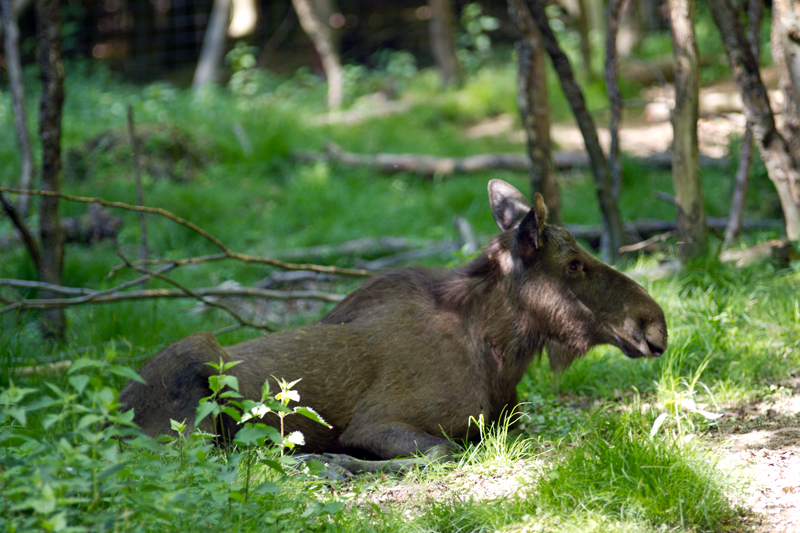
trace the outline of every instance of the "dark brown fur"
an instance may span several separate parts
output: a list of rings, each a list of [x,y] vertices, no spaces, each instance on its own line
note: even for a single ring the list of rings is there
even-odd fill
[[[296,386],[303,404],[315,408],[334,428],[329,430],[298,415],[286,418],[288,429],[305,433],[304,451],[352,454],[385,459],[448,447],[447,438],[476,438],[477,427],[469,421],[482,415],[491,423],[517,403],[516,388],[531,360],[547,348],[553,368],[561,371],[596,344],[614,344],[630,357],[659,357],[667,345],[667,329],[662,309],[638,284],[586,253],[566,230],[545,224],[546,208],[537,193],[533,209],[517,190],[498,179],[488,185],[493,215],[503,231],[490,241],[481,255],[461,270],[436,271],[417,268],[393,271],[373,278],[351,294],[317,324],[276,333],[223,349],[209,333],[199,333],[170,345],[140,371],[148,386],[132,383],[120,394],[120,402],[135,410],[134,420],[150,435],[170,433],[169,419],[186,420],[191,429],[199,399],[210,394],[206,379],[216,370],[203,363],[243,360],[229,372],[237,376],[243,396],[259,400],[262,383],[273,376],[289,380],[302,379]]]

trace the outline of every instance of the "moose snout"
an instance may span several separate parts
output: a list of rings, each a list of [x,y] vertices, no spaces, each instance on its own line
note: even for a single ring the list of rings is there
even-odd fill
[[[660,357],[665,351],[667,347],[667,331],[665,321],[650,317],[646,318],[627,317],[620,328],[610,328],[615,332],[616,344],[628,357],[635,358],[643,357],[650,358]]]
[[[668,343],[667,338],[666,326],[661,324],[657,321],[648,321],[643,329],[644,329],[644,341],[649,352],[645,352],[645,356],[649,358],[654,358],[659,357],[665,352]]]

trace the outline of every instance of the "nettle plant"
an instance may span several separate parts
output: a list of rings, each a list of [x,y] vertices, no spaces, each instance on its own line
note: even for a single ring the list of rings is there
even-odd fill
[[[41,388],[21,388],[12,383],[0,393],[0,531],[93,531],[155,529],[204,530],[212,523],[229,530],[271,529],[275,531],[324,528],[324,520],[344,510],[341,501],[319,501],[318,482],[304,474],[322,468],[322,464],[304,465],[304,470],[283,468],[295,461],[281,452],[302,442],[302,435],[284,433],[257,420],[272,411],[282,418],[296,412],[324,423],[310,408],[289,408],[289,402],[299,400],[294,384],[279,380],[281,391],[273,396],[265,384],[261,402],[238,401],[238,382],[223,372],[233,364],[219,364],[219,373],[210,380],[212,393],[198,408],[198,416],[232,416],[244,426],[230,445],[219,445],[215,437],[198,431],[186,436],[185,423],[173,422],[178,438],[164,437],[158,442],[144,435],[132,423],[132,412],[118,412],[117,391],[106,385],[109,373],[132,379],[141,379],[130,369],[101,360],[81,359],[72,364],[64,388],[48,382]],[[276,473],[270,481],[261,469],[252,468],[260,463]]]

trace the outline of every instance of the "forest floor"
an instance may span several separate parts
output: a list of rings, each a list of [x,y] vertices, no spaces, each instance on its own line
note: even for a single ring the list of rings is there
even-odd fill
[[[774,385],[774,393],[768,397],[722,410],[724,414],[717,429],[703,440],[719,460],[720,471],[730,474],[741,489],[733,498],[747,513],[741,525],[743,532],[764,533],[800,533],[800,378],[796,377]],[[475,467],[458,467],[439,477],[413,476],[382,479],[373,486],[359,482],[345,483],[341,495],[356,496],[356,503],[364,503],[402,514],[405,519],[411,519],[423,512],[433,502],[478,501],[507,497],[527,492],[541,473],[544,461],[523,460],[486,470],[485,466]],[[529,529],[522,525],[520,531]]]
[[[727,411],[720,433],[715,437],[722,466],[749,481],[745,489],[743,505],[753,511],[752,524],[756,533],[800,533],[800,378],[795,377],[773,385],[776,392],[767,398],[745,403]]]

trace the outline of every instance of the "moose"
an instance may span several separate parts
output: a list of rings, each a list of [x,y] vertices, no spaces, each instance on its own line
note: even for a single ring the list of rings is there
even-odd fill
[[[454,449],[453,440],[479,438],[479,428],[470,418],[496,422],[518,403],[516,389],[530,363],[546,349],[552,369],[561,372],[595,345],[612,344],[630,358],[658,358],[667,347],[667,328],[663,310],[641,286],[585,251],[567,230],[546,223],[547,210],[541,195],[535,193],[533,205],[509,183],[495,179],[488,183],[491,212],[502,233],[493,237],[479,256],[462,268],[445,270],[416,268],[396,269],[371,278],[315,324],[271,334],[223,348],[210,333],[198,333],[170,345],[150,361],[140,373],[147,385],[132,381],[120,394],[120,403],[134,411],[134,421],[149,435],[171,434],[170,419],[186,420],[191,432],[199,399],[211,395],[207,379],[217,371],[206,363],[242,361],[227,372],[237,377],[243,397],[258,401],[265,379],[301,380],[296,386],[303,404],[314,408],[332,427],[326,427],[301,416],[285,418],[286,431],[301,430],[306,440],[300,451],[383,461],[422,453],[432,458],[447,457]],[[219,432],[220,428],[205,420],[200,429]],[[232,418],[224,429],[229,436],[237,430]],[[266,422],[275,426],[277,420],[267,415]]]

